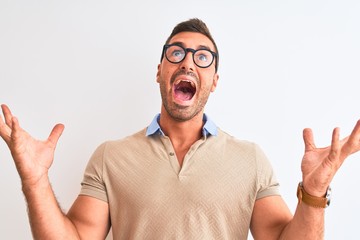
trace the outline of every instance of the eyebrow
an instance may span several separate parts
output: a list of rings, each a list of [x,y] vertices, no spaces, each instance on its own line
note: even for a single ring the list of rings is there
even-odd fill
[[[204,45],[199,45],[197,49],[196,50],[200,49],[204,49],[212,51],[208,46]],[[174,43],[170,43],[170,45],[177,45],[185,48],[184,44],[182,43],[184,42],[172,42]]]

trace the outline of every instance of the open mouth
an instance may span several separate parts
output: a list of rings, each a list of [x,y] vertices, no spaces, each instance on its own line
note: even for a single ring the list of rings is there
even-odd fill
[[[175,98],[182,101],[188,101],[192,99],[196,92],[196,86],[192,81],[186,80],[180,80],[174,84],[174,90]]]

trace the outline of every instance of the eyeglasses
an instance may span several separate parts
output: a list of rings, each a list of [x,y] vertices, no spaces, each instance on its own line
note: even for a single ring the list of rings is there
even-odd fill
[[[197,66],[201,68],[205,68],[209,67],[217,56],[217,53],[207,49],[200,49],[196,50],[191,48],[185,48],[181,46],[174,44],[166,44],[168,45],[164,45],[161,60],[163,59],[164,55],[169,62],[176,64],[182,62],[185,58],[188,52],[191,52],[193,57],[193,61]]]

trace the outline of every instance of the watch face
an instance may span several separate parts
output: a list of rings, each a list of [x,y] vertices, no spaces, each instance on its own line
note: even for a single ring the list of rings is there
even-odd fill
[[[329,206],[331,201],[331,196],[332,190],[330,186],[329,186],[326,193],[326,196],[325,196],[327,200],[327,204],[325,205]]]
[[[330,185],[328,188],[326,192],[326,194],[321,197],[313,196],[307,193],[303,188],[302,182],[300,182],[298,186],[297,195],[299,202],[303,202],[310,206],[320,208],[325,208],[329,206],[330,205],[331,197],[332,189],[331,191]]]

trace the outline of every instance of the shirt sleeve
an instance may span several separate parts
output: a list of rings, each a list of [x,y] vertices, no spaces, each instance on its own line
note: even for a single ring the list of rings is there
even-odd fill
[[[269,196],[280,195],[279,187],[279,183],[276,177],[273,169],[270,162],[260,147],[256,145],[256,152],[257,172],[257,176],[258,186],[256,200]]]
[[[84,195],[93,197],[99,199],[103,201],[108,202],[107,192],[105,184],[103,180],[103,173],[104,155],[106,144],[104,143],[97,148],[91,157],[86,167],[82,183],[81,184],[81,188],[80,195]]]

